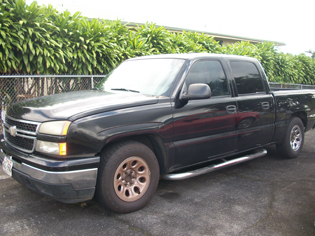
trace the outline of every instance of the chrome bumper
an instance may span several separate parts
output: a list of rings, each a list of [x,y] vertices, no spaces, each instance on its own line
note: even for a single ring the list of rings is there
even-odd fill
[[[24,163],[19,163],[13,160],[13,168],[37,180],[45,182],[51,184],[66,184],[71,183],[74,189],[82,189],[86,188],[95,187],[96,185],[97,172],[97,168],[91,169],[81,170],[69,171],[55,172],[47,171],[36,168]],[[4,159],[4,156],[7,156],[9,158],[6,154],[2,152],[2,148],[0,152],[1,159]]]
[[[66,171],[49,171],[38,168],[22,162],[18,162],[12,158],[1,149],[0,150],[0,165],[5,157],[11,159],[13,163],[12,172],[12,178],[34,191],[62,202],[71,203],[79,202],[88,200],[92,199],[94,195],[97,177],[97,168],[92,168],[76,170]]]

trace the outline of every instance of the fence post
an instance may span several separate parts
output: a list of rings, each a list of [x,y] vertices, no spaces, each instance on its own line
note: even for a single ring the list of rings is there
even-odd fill
[[[91,87],[93,90],[94,86],[93,76],[92,74],[91,81]]]

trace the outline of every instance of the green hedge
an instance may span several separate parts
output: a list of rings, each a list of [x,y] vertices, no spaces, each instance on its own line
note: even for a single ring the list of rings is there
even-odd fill
[[[265,69],[270,81],[309,84],[315,84],[315,60],[303,54],[297,56],[277,52],[273,43],[251,44],[247,42],[240,42],[232,45],[222,46],[210,36],[193,32],[174,33],[167,30],[163,27],[158,27],[152,23],[148,23],[139,27],[128,28],[118,20],[114,21],[94,19],[90,20],[78,13],[72,15],[67,11],[59,13],[51,6],[38,6],[35,1],[30,5],[25,4],[25,0],[2,0],[0,11],[0,74],[106,74],[123,61],[131,57],[165,53],[178,53],[201,52],[220,53],[249,56],[257,58]]]

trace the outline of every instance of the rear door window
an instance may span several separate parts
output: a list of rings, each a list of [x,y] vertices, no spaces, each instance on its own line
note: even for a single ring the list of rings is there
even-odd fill
[[[263,84],[263,82],[258,70],[254,63],[249,62],[237,61],[231,61],[230,64],[234,77],[236,84],[237,90],[239,95],[244,94],[260,93],[264,93],[265,91]]]

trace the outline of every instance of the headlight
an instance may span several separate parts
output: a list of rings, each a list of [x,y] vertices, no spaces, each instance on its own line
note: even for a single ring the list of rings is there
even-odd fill
[[[66,143],[57,143],[44,141],[38,140],[36,146],[36,151],[51,154],[62,155],[66,155],[67,152],[66,147]]]
[[[68,130],[68,128],[71,123],[70,121],[54,121],[52,122],[46,122],[41,124],[39,129],[39,133],[54,135],[66,135]]]

